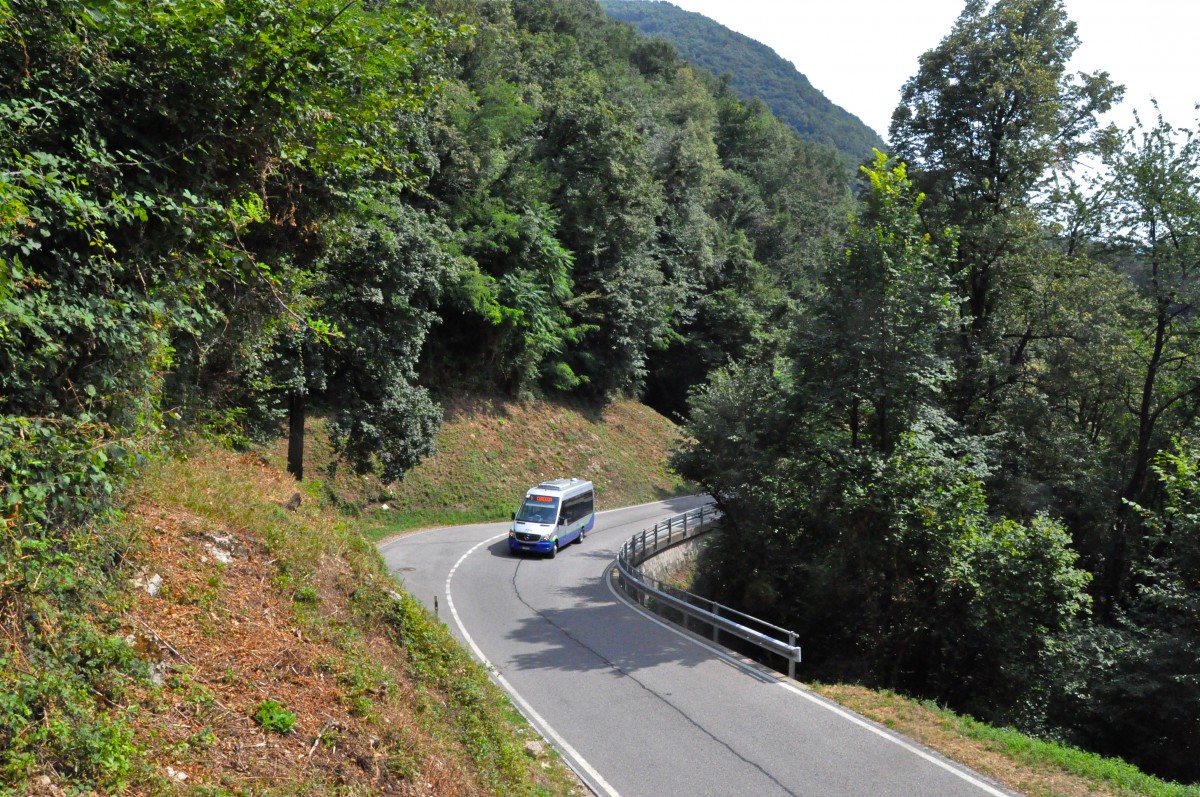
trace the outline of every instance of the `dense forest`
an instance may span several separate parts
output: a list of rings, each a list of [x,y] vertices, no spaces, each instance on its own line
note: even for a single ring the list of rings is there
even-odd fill
[[[853,115],[832,102],[788,61],[763,44],[731,30],[700,14],[684,10],[664,0],[601,0],[601,5],[610,16],[631,24],[645,36],[666,40],[690,63],[727,79],[731,88],[743,99],[760,98],[777,118],[787,123],[806,140],[819,142],[838,149],[854,164],[869,158],[873,149],[884,149],[884,143],[878,134]],[[796,35],[822,35],[816,29],[796,31]]]
[[[346,465],[395,481],[431,450],[442,396],[470,389],[603,400],[630,393],[686,420],[693,442],[675,458],[680,472],[707,487],[727,511],[727,528],[701,576],[713,596],[802,631],[809,676],[879,683],[1131,760],[1175,779],[1200,780],[1200,444],[1194,428],[1200,385],[1192,274],[1200,236],[1200,139],[1153,116],[1131,131],[1099,129],[1095,118],[1121,96],[1106,75],[1070,75],[1064,66],[1079,42],[1059,0],[968,0],[957,24],[904,87],[890,132],[891,150],[851,176],[839,152],[801,138],[757,100],[742,101],[725,82],[607,16],[595,0],[437,0],[428,4],[261,0],[0,0],[0,313],[0,466],[5,533],[0,550],[0,714],[0,769],[8,781],[49,766],[105,783],[106,696],[132,656],[112,629],[86,619],[86,573],[109,573],[120,561],[92,525],[140,459],[193,434],[242,445],[291,430],[293,473],[302,473],[304,417],[320,412]]]
[[[920,59],[919,72],[905,84],[890,128],[891,153],[863,171],[863,194],[839,256],[825,261],[811,292],[797,302],[778,335],[765,338],[721,370],[694,397],[689,428],[695,442],[676,465],[710,489],[727,511],[730,525],[706,567],[705,590],[798,630],[822,679],[859,679],[938,699],[966,712],[1061,738],[1187,782],[1200,779],[1200,370],[1196,282],[1200,236],[1200,138],[1149,111],[1132,130],[1099,129],[1096,119],[1122,96],[1107,74],[1071,74],[1065,66],[1080,41],[1059,0],[969,0],[950,34]]]

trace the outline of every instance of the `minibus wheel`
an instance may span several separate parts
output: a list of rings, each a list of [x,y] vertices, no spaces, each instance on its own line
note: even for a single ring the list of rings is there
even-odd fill
[[[547,558],[554,559],[559,549],[558,542],[557,540],[554,540],[550,551]]]

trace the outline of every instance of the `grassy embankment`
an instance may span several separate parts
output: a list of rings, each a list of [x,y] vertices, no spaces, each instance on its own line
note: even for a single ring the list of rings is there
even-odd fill
[[[387,486],[321,468],[321,488],[338,502],[362,512],[364,533],[373,541],[413,529],[508,519],[527,489],[541,480],[576,476],[594,481],[599,509],[644,503],[688,492],[688,487],[666,468],[666,459],[678,433],[672,423],[643,405],[627,400],[616,401],[600,411],[580,405],[473,398],[447,402],[445,420],[437,439],[438,452],[409,472],[402,483]],[[328,463],[329,453],[317,435],[312,442],[311,461]],[[285,450],[278,448],[272,459],[283,467]]]
[[[870,690],[860,686],[814,684],[814,690],[880,724],[919,742],[1018,792],[1036,797],[1200,797],[1200,786],[1186,786],[1157,779],[1118,759],[1106,758],[1074,748],[1035,739],[1010,729],[998,728],[955,714],[928,701],[915,700],[888,691]]]

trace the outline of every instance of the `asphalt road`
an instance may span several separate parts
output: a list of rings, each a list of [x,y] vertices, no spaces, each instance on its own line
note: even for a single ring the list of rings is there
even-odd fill
[[[407,535],[379,544],[386,562],[408,591],[428,606],[482,659],[529,719],[558,749],[596,793],[605,797],[772,797],[779,795],[830,797],[1009,795],[1008,791],[811,693],[800,685],[766,675],[620,601],[608,582],[616,551],[630,535],[703,502],[695,497],[599,513],[595,530],[581,543],[566,547],[553,560],[510,556],[507,546],[507,523],[447,528]]]

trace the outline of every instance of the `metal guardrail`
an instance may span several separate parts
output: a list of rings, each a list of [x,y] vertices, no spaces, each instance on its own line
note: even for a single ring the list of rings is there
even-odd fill
[[[795,665],[802,659],[795,632],[776,626],[731,608],[666,584],[642,571],[641,565],[648,559],[668,548],[708,532],[721,514],[714,504],[707,504],[689,512],[672,517],[631,537],[622,547],[617,556],[618,586],[641,605],[647,605],[648,600],[677,612],[684,618],[682,625],[688,628],[687,618],[710,628],[712,639],[719,644],[722,633],[735,637],[785,659],[789,678],[795,678]]]

